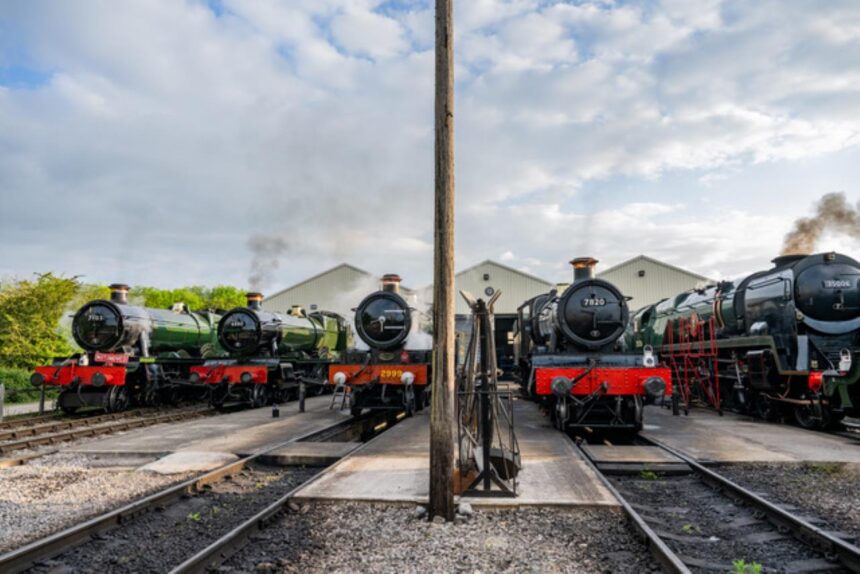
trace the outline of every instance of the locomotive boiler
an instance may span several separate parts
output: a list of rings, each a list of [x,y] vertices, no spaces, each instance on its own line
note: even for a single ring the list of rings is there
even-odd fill
[[[650,346],[637,354],[625,353],[623,335],[629,319],[629,311],[626,298],[613,284],[594,277],[593,270],[597,260],[590,258],[573,259],[574,281],[560,295],[555,291],[530,299],[518,309],[518,322],[521,348],[519,352],[526,394],[542,403],[550,410],[554,422],[559,429],[584,429],[630,435],[641,430],[644,398],[672,394],[670,369],[658,366]]]
[[[382,289],[365,297],[355,310],[355,327],[360,338],[368,346],[367,350],[353,349],[343,357],[343,361],[329,367],[329,383],[336,388],[349,388],[350,411],[356,416],[364,409],[403,409],[410,416],[424,405],[429,378],[431,350],[406,350],[406,344],[413,326],[413,311],[400,293],[400,276],[388,273],[382,279]]]
[[[772,268],[732,281],[726,281],[685,292],[637,311],[630,334],[630,344],[637,347],[648,345],[665,350],[663,355],[683,358],[691,351],[680,342],[690,331],[697,331],[714,349],[712,356],[698,362],[698,369],[716,380],[720,408],[730,408],[772,420],[791,415],[800,426],[813,429],[825,428],[847,415],[860,415],[860,392],[857,381],[860,376],[857,354],[860,349],[860,263],[845,255],[831,252],[811,255],[785,255],[774,259]]]
[[[208,312],[190,312],[184,304],[177,304],[171,309],[157,309],[128,304],[128,285],[112,284],[110,300],[95,300],[84,305],[74,316],[72,322],[72,336],[84,352],[67,359],[59,359],[50,366],[37,367],[30,381],[35,386],[57,386],[63,389],[58,398],[58,405],[64,412],[73,412],[84,406],[102,407],[109,412],[120,411],[132,404],[151,405],[165,398],[175,399],[180,385],[177,380],[187,377],[190,367],[205,358],[220,353],[215,331],[221,316]]]
[[[280,402],[291,397],[303,381],[320,388],[325,383],[325,367],[347,348],[350,340],[350,327],[340,315],[323,311],[306,314],[296,305],[286,315],[262,309],[262,293],[247,293],[247,306],[235,308],[224,315],[218,326],[218,340],[230,357],[211,361],[191,369],[191,382],[209,384],[212,389],[212,402],[217,406],[233,401],[244,402],[256,407],[262,406],[272,401]]]

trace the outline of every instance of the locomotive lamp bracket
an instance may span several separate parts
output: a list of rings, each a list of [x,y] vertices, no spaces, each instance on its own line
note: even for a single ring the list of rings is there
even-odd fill
[[[647,367],[652,368],[656,366],[656,359],[653,352],[653,347],[650,345],[646,345],[643,350],[643,366]]]
[[[851,370],[852,364],[853,363],[851,353],[848,349],[843,348],[840,352],[839,370],[843,372],[847,372]]]

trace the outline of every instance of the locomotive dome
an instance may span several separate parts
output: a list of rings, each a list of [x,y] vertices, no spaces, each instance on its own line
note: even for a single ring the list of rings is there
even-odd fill
[[[625,298],[617,288],[609,282],[593,278],[593,269],[598,261],[592,258],[578,258],[570,262],[574,268],[574,281],[560,297],[555,312],[556,325],[563,335],[576,344],[592,350],[601,348],[614,342],[622,335],[628,323],[629,311]]]
[[[407,303],[399,293],[400,277],[394,274],[384,275],[382,282],[382,290],[367,296],[356,309],[355,322],[357,332],[360,337],[369,347],[382,350],[388,350],[396,348],[404,344],[410,332],[411,326],[411,312]]]

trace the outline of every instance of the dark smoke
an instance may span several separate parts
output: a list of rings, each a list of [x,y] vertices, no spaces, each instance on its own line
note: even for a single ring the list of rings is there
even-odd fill
[[[800,218],[795,222],[793,230],[786,235],[782,251],[782,255],[814,253],[818,241],[825,231],[837,231],[856,239],[860,238],[860,214],[857,207],[853,207],[848,203],[844,193],[831,193],[823,196],[818,202],[815,216]]]
[[[249,279],[249,286],[252,291],[260,291],[271,279],[272,273],[278,269],[281,256],[289,250],[289,244],[285,238],[275,235],[254,235],[249,238],[248,246],[252,253],[251,265]]]

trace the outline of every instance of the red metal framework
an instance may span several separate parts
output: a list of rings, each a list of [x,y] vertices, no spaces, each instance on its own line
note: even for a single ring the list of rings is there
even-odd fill
[[[688,318],[684,317],[668,322],[666,329],[660,356],[672,370],[674,387],[678,390],[681,402],[687,414],[691,403],[697,400],[712,406],[722,415],[719,379],[717,362],[716,321],[714,317],[704,321],[694,315]]]

